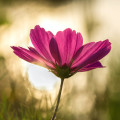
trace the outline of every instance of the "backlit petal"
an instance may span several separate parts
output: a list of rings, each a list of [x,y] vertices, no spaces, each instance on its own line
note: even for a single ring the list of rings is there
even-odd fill
[[[103,68],[105,66],[101,66],[103,65],[98,61],[97,62],[90,64],[78,70],[78,72],[83,72],[91,70],[98,68]]]
[[[59,52],[57,43],[55,39],[53,37],[50,42],[50,46],[49,44],[51,54],[57,63],[57,64],[61,66],[61,60],[60,53]]]
[[[49,44],[51,39],[53,35],[52,33],[48,31],[47,33],[44,28],[41,28],[41,27],[37,25],[34,29],[31,29],[30,34],[30,36],[32,43],[38,52],[46,59],[50,61],[55,62],[52,60],[54,60],[51,55],[49,49]]]
[[[12,46],[11,48],[13,49],[15,54],[19,57],[25,60],[26,61],[31,62],[29,63],[39,64],[41,66],[45,67],[50,66],[48,67],[53,67],[53,65],[52,64],[48,62],[44,59],[38,54],[37,53],[36,51],[35,53],[35,49],[31,47],[29,49],[31,50],[28,50],[24,48],[20,47],[16,47]],[[34,53],[33,51],[34,49]]]
[[[77,55],[77,58],[75,54],[74,58],[74,61],[72,65],[72,68],[79,67],[77,68],[81,68],[87,65],[95,62],[101,59],[109,53],[111,49],[111,43],[107,40],[103,41],[101,41],[94,43],[95,42],[87,44],[81,47],[79,51],[80,51],[79,56]],[[79,53],[75,53],[77,54]]]
[[[83,44],[83,38],[81,34],[82,33],[77,33],[76,44],[75,50],[74,53],[74,55]]]
[[[69,27],[68,29],[66,29],[63,31],[56,32],[58,33],[56,34],[55,38],[58,45],[58,48],[59,50],[62,63],[62,65],[66,64],[69,65],[73,56],[75,50],[76,44],[77,34],[76,36],[76,31],[72,31]]]

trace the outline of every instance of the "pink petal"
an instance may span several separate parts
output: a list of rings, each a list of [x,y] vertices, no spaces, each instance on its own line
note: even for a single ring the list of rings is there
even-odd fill
[[[92,42],[94,43],[89,43],[83,46],[78,50],[80,52],[78,56],[78,52],[76,54],[73,58],[74,58],[74,61],[72,65],[72,68],[79,67],[77,68],[81,68],[87,65],[95,62],[101,59],[109,53],[111,49],[111,42],[110,44],[109,40],[104,40],[106,41],[95,42],[97,43]]]
[[[90,64],[78,70],[78,72],[83,72],[91,70],[98,68],[103,68],[105,66],[101,66],[103,65],[98,61],[97,62]]]
[[[39,65],[44,67],[48,67],[48,66],[52,68],[54,66],[52,64],[48,62],[39,55],[35,49],[31,47],[29,49],[31,50],[28,50],[24,48],[20,47],[16,47],[12,46],[11,48],[13,49],[15,54],[19,57],[25,60],[26,61],[30,62],[31,63],[39,64]]]
[[[80,57],[84,55],[88,50],[88,48],[89,50],[91,46],[92,48],[92,44],[93,46],[95,42],[91,42],[87,44],[86,44],[79,48],[77,52],[76,53],[75,55],[74,53],[73,60],[74,60],[73,64],[75,64],[78,60],[79,62]],[[83,49],[84,49],[84,50],[83,51]]]
[[[52,32],[51,31],[47,31],[49,38],[50,39],[54,36]]]
[[[33,57],[22,50],[21,51],[21,47],[17,47],[13,46],[11,48],[13,49],[15,54],[19,57],[29,62],[37,61],[33,58]]]
[[[76,35],[76,31],[72,31],[69,27],[68,29],[66,29],[63,31],[56,32],[58,33],[56,34],[55,38],[58,45],[58,48],[59,50],[62,63],[62,65],[66,64],[69,65],[73,56],[73,55],[75,51],[75,47],[76,49],[76,50],[80,47],[82,43],[81,41],[82,41],[79,33],[77,34]]]
[[[57,43],[55,39],[53,37],[50,42],[50,46],[49,44],[51,54],[59,66],[60,64],[61,66],[61,60],[60,53],[59,52]]]
[[[49,50],[49,44],[51,39],[53,35],[50,31],[46,32],[44,28],[39,28],[41,27],[37,25],[34,29],[31,29],[30,34],[30,36],[32,43],[36,49],[40,54],[41,55],[46,59],[54,62],[54,59],[53,59]]]
[[[42,56],[43,55],[41,55],[35,50],[36,49],[32,47],[28,47],[30,52],[39,56],[44,59]]]
[[[83,44],[83,38],[81,34],[82,33],[77,33],[76,45],[74,53],[74,55]]]

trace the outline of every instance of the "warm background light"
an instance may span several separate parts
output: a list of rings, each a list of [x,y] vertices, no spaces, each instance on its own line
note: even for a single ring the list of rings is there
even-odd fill
[[[39,25],[44,28],[48,31],[52,31],[55,35],[57,31],[61,30],[61,31],[67,28],[71,28],[79,32],[83,35],[84,43],[92,41],[96,41],[103,40],[109,38],[112,45],[112,50],[108,56],[101,61],[106,68],[102,69],[97,69],[90,72],[82,73],[78,73],[70,78],[65,80],[60,109],[58,115],[61,120],[65,119],[74,120],[115,120],[119,120],[120,102],[119,93],[120,95],[120,72],[119,52],[120,40],[119,42],[120,37],[119,33],[120,29],[119,25],[120,17],[119,10],[120,12],[120,1],[118,0],[64,0],[55,0],[43,0],[25,1],[5,0],[0,0],[0,94],[4,92],[11,104],[27,104],[26,107],[31,106],[31,104],[34,104],[35,108],[39,108],[41,103],[41,116],[47,120],[46,116],[48,112],[44,112],[43,108],[49,109],[53,105],[56,98],[59,86],[60,80],[45,68],[28,63],[14,55],[12,50],[9,46],[21,46],[27,48],[28,46],[32,46],[29,35],[30,31],[35,25]],[[0,115],[4,115],[0,110]],[[1,94],[0,95],[0,100],[2,99]],[[46,99],[49,99],[47,104]],[[19,101],[21,102],[14,102]]]

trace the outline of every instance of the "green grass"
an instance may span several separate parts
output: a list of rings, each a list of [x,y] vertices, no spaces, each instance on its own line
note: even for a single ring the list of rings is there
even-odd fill
[[[33,106],[35,105],[30,104],[28,105],[24,105],[19,102],[13,100],[13,101],[9,99],[4,96],[3,96],[0,102],[0,120],[50,120],[51,114],[50,116],[51,110],[46,110],[41,108],[37,109]]]

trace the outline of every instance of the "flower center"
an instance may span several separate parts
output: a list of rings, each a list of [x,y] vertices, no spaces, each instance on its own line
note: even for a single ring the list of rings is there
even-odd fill
[[[57,76],[61,78],[68,78],[70,75],[70,67],[69,67],[65,65],[61,67],[56,65],[56,68]]]

